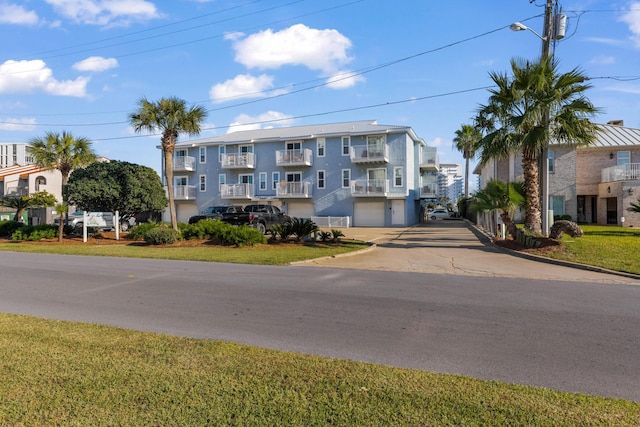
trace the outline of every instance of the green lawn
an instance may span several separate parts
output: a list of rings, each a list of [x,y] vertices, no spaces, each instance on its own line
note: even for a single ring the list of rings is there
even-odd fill
[[[579,238],[574,238],[564,235],[561,240],[566,249],[562,252],[552,252],[547,255],[553,258],[566,260],[588,265],[601,267],[617,271],[640,274],[640,229],[626,228],[611,226],[586,226],[580,226],[585,235]]]
[[[482,426],[524,425],[531,426],[637,426],[640,419],[640,404],[616,399],[608,399],[447,375],[261,349],[224,342],[173,337],[94,325],[44,320],[0,313],[0,425],[23,426],[146,426],[445,426],[449,425]]]
[[[99,244],[95,240],[82,244],[49,244],[10,242],[0,243],[0,251],[11,251],[76,255],[111,256],[138,258],[166,259],[270,265],[285,265],[291,262],[327,256],[332,256],[367,248],[368,244],[358,241],[345,240],[336,244],[323,244],[319,243],[315,245],[293,244],[279,244],[239,247],[203,246],[192,247],[170,246],[121,245]]]

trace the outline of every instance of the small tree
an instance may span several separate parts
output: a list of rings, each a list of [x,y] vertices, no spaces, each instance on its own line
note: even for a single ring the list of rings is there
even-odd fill
[[[59,216],[58,241],[61,242],[63,241],[64,227],[64,218],[68,210],[68,204],[64,202],[55,205],[55,209]]]
[[[131,217],[142,212],[160,212],[167,206],[167,200],[159,175],[152,169],[145,166],[119,161],[94,163],[83,169],[77,169],[71,174],[66,192],[67,200],[82,209],[89,211],[118,211],[122,219],[126,220]]]
[[[53,195],[45,191],[37,192],[29,195],[17,196],[7,196],[3,197],[0,203],[6,207],[16,209],[16,213],[14,217],[14,221],[21,221],[24,210],[30,207],[49,207],[54,206],[57,201]]]
[[[487,212],[497,210],[510,235],[515,239],[517,235],[517,228],[513,222],[512,217],[516,208],[521,208],[525,206],[525,194],[523,182],[510,183],[506,183],[496,180],[490,180],[484,189],[475,193],[475,201],[471,203],[470,209],[475,212]]]
[[[640,198],[638,198],[636,202],[636,203],[631,202],[630,207],[626,209],[630,212],[633,212],[640,213]]]

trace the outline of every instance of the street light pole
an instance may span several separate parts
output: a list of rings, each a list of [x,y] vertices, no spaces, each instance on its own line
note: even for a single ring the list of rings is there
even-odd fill
[[[549,234],[549,171],[548,146],[549,140],[542,149],[540,163],[542,167],[539,175],[540,185],[542,195],[541,218],[542,233],[547,237]],[[545,8],[541,58],[543,61],[549,58],[551,53],[551,41],[553,38],[553,12],[554,0],[547,0]],[[543,120],[543,124],[548,135],[549,123],[549,112],[546,110]]]

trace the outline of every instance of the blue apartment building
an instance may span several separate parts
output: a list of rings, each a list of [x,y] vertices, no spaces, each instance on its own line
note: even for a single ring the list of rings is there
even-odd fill
[[[208,206],[264,203],[276,205],[291,216],[301,218],[348,217],[349,226],[389,227],[413,225],[419,221],[421,203],[425,200],[436,198],[438,162],[436,149],[425,144],[410,127],[381,125],[371,120],[233,132],[226,135],[176,143],[174,154],[174,192],[178,221],[184,222]]]

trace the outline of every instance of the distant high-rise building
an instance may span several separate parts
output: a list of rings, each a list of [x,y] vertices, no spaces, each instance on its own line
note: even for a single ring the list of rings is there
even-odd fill
[[[464,197],[464,178],[462,174],[462,166],[458,164],[452,164],[440,163],[439,167],[438,182],[438,197],[449,197],[449,202],[455,204],[460,197]]]
[[[28,143],[0,143],[0,167],[5,167],[17,165],[22,166],[33,163],[33,159],[27,152]]]

